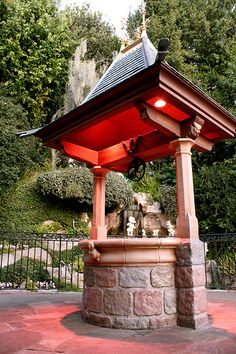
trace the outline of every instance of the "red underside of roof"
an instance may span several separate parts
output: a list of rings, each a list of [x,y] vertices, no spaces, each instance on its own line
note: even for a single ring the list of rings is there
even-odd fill
[[[138,75],[105,94],[90,101],[71,112],[36,134],[47,146],[63,150],[66,155],[92,165],[99,165],[117,171],[125,172],[130,161],[136,156],[148,161],[168,156],[173,154],[169,147],[170,141],[183,137],[181,128],[197,116],[205,121],[200,134],[200,139],[193,148],[203,151],[209,151],[213,143],[234,136],[236,122],[228,114],[220,108],[206,96],[181,78],[165,64],[161,64],[161,68],[153,66],[142,74]],[[139,137],[139,144],[132,157],[128,155],[132,144]],[[155,108],[154,103],[159,99],[166,100],[166,105],[162,108]],[[151,117],[142,116],[142,107],[148,108]]]

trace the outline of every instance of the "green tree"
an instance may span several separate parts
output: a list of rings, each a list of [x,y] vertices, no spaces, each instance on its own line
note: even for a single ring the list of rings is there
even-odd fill
[[[191,1],[191,7],[188,0],[180,0],[180,16],[178,23],[182,30],[181,41],[186,53],[185,58],[185,62],[192,70],[187,70],[188,76],[198,85],[226,108],[236,113],[235,107],[236,87],[235,77],[236,67],[236,8],[234,0],[213,0],[209,1],[205,0],[195,0]]]
[[[0,29],[1,33],[0,44],[0,73],[1,81],[4,85],[8,95],[14,97],[27,110],[31,126],[35,126],[43,124],[47,121],[47,116],[52,114],[61,103],[65,85],[67,79],[68,61],[75,47],[75,40],[69,27],[69,23],[64,15],[58,12],[55,0],[15,0],[13,1],[1,0],[1,7],[4,11],[0,19]]]
[[[201,233],[234,232],[236,228],[236,169],[235,167],[236,157],[232,163],[222,162],[224,163],[215,163],[211,166],[203,166],[195,175],[195,190],[197,215],[199,220],[200,231]]]
[[[84,59],[94,59],[96,62],[96,68],[100,74],[101,74],[106,67],[111,63],[113,59],[114,53],[119,50],[120,42],[119,38],[114,34],[114,28],[108,23],[103,19],[102,13],[98,12],[92,12],[88,4],[85,4],[80,7],[67,8],[65,11],[66,16],[70,17],[70,27],[72,32],[76,34],[79,39],[86,39],[87,43],[87,52]]]
[[[91,12],[88,5],[59,11],[56,0],[1,0],[0,5],[1,12],[0,19],[0,29],[1,33],[0,44],[0,76],[7,95],[15,98],[27,110],[31,127],[46,124],[62,104],[62,100],[68,75],[68,61],[72,56],[76,46],[80,43],[81,39],[87,39],[88,50],[85,59],[94,58],[97,63],[97,69],[101,72],[112,59],[112,53],[118,49],[118,39],[114,34],[112,27],[102,19],[102,14]]]
[[[33,138],[29,139],[20,139],[16,136],[16,132],[23,129],[27,129],[28,125],[27,114],[20,105],[15,104],[11,98],[0,96],[0,148],[1,152],[0,157],[0,196],[2,196],[7,190],[19,177],[25,170],[34,164],[32,161],[34,158],[33,154],[34,148],[34,142]]]

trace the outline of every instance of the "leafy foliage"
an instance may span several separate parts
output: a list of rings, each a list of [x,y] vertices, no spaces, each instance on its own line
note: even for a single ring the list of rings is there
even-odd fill
[[[234,232],[236,228],[236,174],[235,163],[233,169],[231,164],[224,163],[216,163],[212,166],[203,166],[195,176],[196,180],[196,186],[195,190],[197,211],[201,233],[222,232]]]
[[[96,62],[96,68],[100,73],[110,64],[113,59],[114,52],[119,50],[120,41],[118,37],[114,35],[114,28],[110,26],[107,22],[103,20],[102,13],[98,12],[92,12],[88,4],[85,4],[80,7],[76,7],[67,9],[65,13],[70,19],[70,27],[72,32],[76,34],[79,39],[86,39],[87,43],[87,52],[84,59],[94,59]]]
[[[6,97],[0,96],[0,147],[1,151],[0,160],[0,196],[4,194],[9,187],[13,185],[13,184],[26,169],[33,166],[33,159],[34,157],[32,153],[34,149],[34,140],[30,139],[19,139],[16,135],[17,131],[27,128],[28,124],[27,119],[27,114],[20,105],[16,105],[12,99]]]
[[[80,166],[80,167],[67,168],[41,174],[38,178],[37,183],[37,187],[38,191],[45,195],[53,196],[65,200],[71,199],[76,201],[80,204],[85,204],[90,207],[93,203],[92,199],[93,191],[93,177],[88,168]],[[106,207],[110,209],[114,208],[120,205],[124,207],[129,204],[132,197],[132,189],[122,175],[110,172],[108,175],[106,182]]]
[[[161,185],[160,188],[159,200],[162,206],[164,213],[168,216],[169,216],[172,221],[175,222],[177,215],[177,207],[176,192],[176,188],[173,186],[165,185]]]
[[[61,105],[68,74],[68,62],[81,39],[87,39],[88,50],[86,58],[95,58],[98,68],[102,71],[107,63],[111,61],[113,51],[118,49],[118,39],[113,33],[113,29],[102,18],[102,14],[91,12],[88,5],[62,11],[58,11],[56,0],[17,0],[13,1],[1,0],[2,15],[0,21],[1,36],[0,41],[0,77],[8,95],[16,98],[28,112],[31,127],[45,124],[52,115]]]
[[[67,77],[68,65],[68,59],[70,58],[75,47],[75,39],[69,29],[69,23],[65,17],[58,13],[55,0],[17,0],[13,1],[1,0],[5,10],[0,22],[1,37],[0,40],[0,74],[1,80],[4,84],[8,94],[13,97],[27,109],[29,115],[29,119],[32,126],[45,123],[47,115],[52,113],[60,105]]]
[[[27,280],[28,286],[30,288],[32,288],[32,283],[40,281],[47,281],[51,279],[47,271],[43,269],[45,265],[45,262],[34,259],[24,257],[13,264],[6,266],[1,269],[1,273],[0,280],[2,282],[10,282],[19,287],[23,282]]]
[[[148,167],[144,176],[140,181],[136,182],[130,182],[135,193],[136,192],[143,192],[148,193],[151,197],[153,201],[157,201],[159,196],[159,191],[160,185],[158,180],[157,180],[153,170],[151,169],[153,168]]]
[[[67,233],[71,233],[75,231],[72,227],[72,220],[77,220],[79,211],[78,205],[76,205],[71,201],[67,203],[65,200],[55,199],[49,199],[36,191],[36,183],[37,177],[40,173],[39,171],[26,175],[18,181],[8,191],[1,199],[0,210],[0,229],[11,231],[39,231],[42,224],[45,220],[52,220],[61,224],[63,228]]]

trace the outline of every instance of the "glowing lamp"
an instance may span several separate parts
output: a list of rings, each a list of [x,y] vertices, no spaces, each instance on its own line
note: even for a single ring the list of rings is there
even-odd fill
[[[166,101],[161,99],[158,99],[154,104],[155,107],[160,108],[164,107],[166,105]]]

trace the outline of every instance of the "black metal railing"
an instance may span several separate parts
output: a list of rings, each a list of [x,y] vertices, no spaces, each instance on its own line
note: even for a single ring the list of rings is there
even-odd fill
[[[78,246],[79,241],[88,237],[81,235],[67,235],[55,233],[30,233],[10,232],[0,231],[0,290],[9,289],[23,289],[36,290],[43,289],[47,290],[51,289],[72,290],[77,291],[83,287],[83,256],[82,251]],[[221,234],[210,234],[200,235],[200,239],[204,242],[205,252],[206,286],[210,288],[229,289],[236,289],[236,233],[223,233]],[[121,237],[119,236],[107,236],[111,238]]]
[[[236,233],[222,233],[220,234],[210,234],[200,235],[200,239],[204,242],[205,250],[205,258],[206,280],[206,284],[208,288],[227,289],[236,289]]]
[[[68,235],[52,233],[30,233],[10,232],[0,231],[0,290],[9,289],[25,289],[32,290],[45,289],[78,290],[82,288],[83,280],[83,270],[82,251],[78,246],[78,242],[87,237],[80,235]]]

